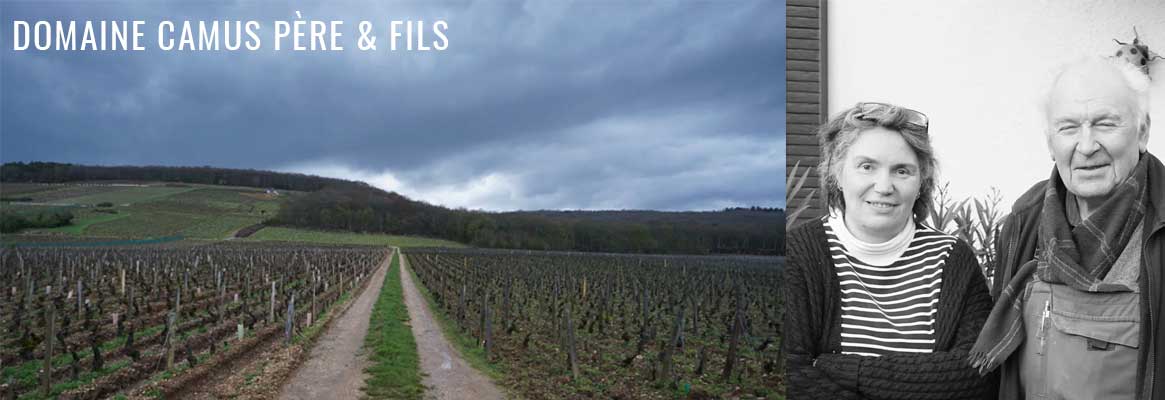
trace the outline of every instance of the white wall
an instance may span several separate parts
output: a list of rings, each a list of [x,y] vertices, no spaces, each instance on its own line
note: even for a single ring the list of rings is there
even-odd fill
[[[1118,47],[1113,38],[1131,43],[1134,25],[1149,48],[1165,55],[1165,0],[1056,0],[941,0],[829,0],[827,26],[829,105],[830,115],[861,101],[884,101],[916,109],[930,116],[930,133],[940,164],[940,182],[949,181],[954,198],[984,195],[993,185],[1002,191],[1005,210],[1031,185],[1050,176],[1053,166],[1043,137],[1043,119],[1038,106],[1051,74],[1057,66],[1087,55],[1113,55]],[[1151,68],[1153,129],[1150,135],[1149,151],[1165,160],[1165,60],[1158,60]]]

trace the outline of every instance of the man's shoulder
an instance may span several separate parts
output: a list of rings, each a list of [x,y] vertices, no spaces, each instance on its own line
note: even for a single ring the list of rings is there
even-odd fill
[[[1165,206],[1165,165],[1156,157],[1151,153],[1146,152],[1145,155],[1149,158],[1148,173],[1149,197],[1150,202]]]
[[[1035,184],[1025,191],[1013,204],[1011,214],[1018,214],[1032,211],[1033,209],[1037,210],[1042,207],[1047,188],[1048,180],[1044,180]]]
[[[1020,234],[1020,232],[1026,231],[1037,224],[1042,211],[1048,181],[1044,180],[1032,186],[1014,202],[1010,213],[1006,215],[1002,223],[1002,229],[1001,236],[1005,237],[1009,237]]]
[[[1035,184],[1017,199],[1013,205],[1011,211],[1003,220],[1000,235],[1003,246],[997,250],[1004,252],[1018,250],[1006,244],[1025,237],[1029,237],[1034,228],[1038,225],[1046,194],[1048,179]]]
[[[1048,179],[1037,183],[1027,190],[1014,204],[1010,213],[1005,217],[996,244],[996,259],[994,283],[991,294],[994,298],[998,298],[999,292],[1008,281],[1022,263],[1027,261],[1033,255],[1029,252],[1034,251],[1035,232],[1038,225],[1048,183]]]

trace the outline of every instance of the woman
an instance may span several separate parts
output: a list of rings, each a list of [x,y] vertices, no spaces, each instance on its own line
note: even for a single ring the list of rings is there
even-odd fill
[[[927,214],[935,184],[936,163],[927,133],[927,116],[909,109],[883,103],[860,103],[829,120],[818,132],[822,153],[820,171],[830,215],[808,223],[788,233],[786,279],[785,343],[788,354],[787,383],[788,399],[885,399],[908,398],[950,399],[990,397],[988,381],[967,364],[967,355],[991,307],[991,298],[972,249],[967,244],[919,223]]]

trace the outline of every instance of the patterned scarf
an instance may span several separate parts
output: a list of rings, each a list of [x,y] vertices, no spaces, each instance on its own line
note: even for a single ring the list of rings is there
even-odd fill
[[[1069,223],[1065,211],[1066,188],[1055,169],[1048,182],[1038,227],[1038,243],[1035,259],[1023,264],[1003,289],[971,351],[970,362],[982,375],[990,372],[1009,357],[1024,340],[1023,317],[1023,299],[1033,272],[1041,280],[1054,284],[1064,284],[1079,290],[1091,292],[1129,291],[1127,286],[1102,282],[1144,218],[1147,196],[1147,157],[1141,157],[1131,175],[1118,185],[1108,199],[1079,225],[1073,228]]]

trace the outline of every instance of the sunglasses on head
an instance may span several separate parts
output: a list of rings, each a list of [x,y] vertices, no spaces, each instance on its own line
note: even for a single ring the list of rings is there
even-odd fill
[[[920,131],[924,133],[928,133],[928,117],[924,114],[918,111],[907,108],[889,104],[876,102],[863,102],[857,104],[856,108],[858,112],[854,118],[865,119],[868,115],[871,119],[886,113],[895,108],[905,115],[906,119],[904,124],[911,129]]]

